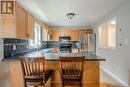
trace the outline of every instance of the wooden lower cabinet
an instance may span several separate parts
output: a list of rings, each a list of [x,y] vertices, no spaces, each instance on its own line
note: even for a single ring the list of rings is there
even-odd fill
[[[83,86],[84,87],[101,87],[99,86],[100,80],[100,66],[99,61],[85,61],[84,67],[83,78],[82,82]],[[8,64],[10,67],[10,86],[7,87],[23,87],[24,87],[23,76],[21,69],[21,66],[20,61],[9,61],[9,64]],[[63,87],[62,86],[61,82],[62,83],[60,75],[60,71],[59,62],[57,61],[46,61],[45,63],[45,67],[46,69],[50,69],[54,70],[54,74],[52,78],[53,78],[53,83],[50,78],[46,84],[46,87]],[[52,82],[52,86],[49,84]],[[4,86],[6,87],[8,86]]]
[[[83,84],[83,87],[99,87],[100,83],[100,65],[98,61],[86,61],[84,65],[83,79],[83,83],[82,81]]]
[[[9,71],[10,73],[9,62],[0,61],[0,87],[11,87],[10,84],[10,74]]]
[[[83,82],[82,80],[83,87],[100,87],[100,62],[98,61],[85,61],[83,75]],[[46,64],[46,69],[53,69],[54,71],[54,79],[53,84],[54,82],[53,87],[62,87],[62,84],[60,83],[62,83],[60,75],[60,71],[59,62],[55,61],[47,61]]]
[[[22,69],[20,62],[21,61],[11,61],[10,64],[10,76],[11,86],[9,87],[24,87],[24,82],[23,78]]]
[[[0,61],[0,87],[24,87],[23,82],[24,81],[23,78],[21,69],[21,65],[19,61]]]

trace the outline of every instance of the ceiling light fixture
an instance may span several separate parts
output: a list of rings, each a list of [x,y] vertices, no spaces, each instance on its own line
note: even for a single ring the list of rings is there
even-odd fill
[[[76,15],[73,13],[67,13],[67,17],[70,19],[71,19]]]
[[[116,21],[111,21],[111,24],[114,25],[116,24]]]

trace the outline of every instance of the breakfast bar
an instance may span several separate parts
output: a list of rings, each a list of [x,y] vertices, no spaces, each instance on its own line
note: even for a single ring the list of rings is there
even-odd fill
[[[82,81],[83,87],[100,87],[100,63],[101,61],[105,61],[105,59],[98,56],[97,55],[85,52],[80,52],[74,51],[70,53],[51,52],[55,49],[53,49],[49,51],[45,53],[45,52],[42,51],[44,50],[30,52],[25,54],[20,55],[23,57],[45,57],[45,69],[48,70],[52,70],[54,71],[53,78],[53,87],[62,87],[62,82],[60,74],[60,67],[58,59],[60,55],[61,56],[72,57],[77,56],[75,57],[80,56],[85,56],[85,60],[83,72],[83,77]],[[10,87],[24,87],[23,84],[24,82],[21,69],[21,65],[19,59],[5,59],[2,61],[8,63],[8,64],[10,68],[9,71],[10,69],[10,80],[11,78],[10,83],[12,86]],[[18,81],[17,83],[15,82]]]

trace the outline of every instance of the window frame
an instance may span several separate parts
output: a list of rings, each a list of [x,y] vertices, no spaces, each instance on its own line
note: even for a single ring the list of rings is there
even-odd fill
[[[35,23],[34,26],[34,39],[30,39],[29,42],[29,48],[37,48],[41,46],[42,38],[42,28],[39,24]],[[37,40],[36,42],[36,36],[37,38],[36,33],[36,26],[38,28],[39,26],[40,31],[39,29],[40,33],[40,36],[39,34],[40,38],[39,41],[40,39],[39,43]]]
[[[115,49],[117,48],[117,18],[116,17],[113,17],[101,23],[98,27],[98,48]],[[108,37],[109,37],[109,30],[110,30],[110,25],[112,21],[114,19],[115,22],[115,28],[114,28],[114,32],[116,33],[114,35],[115,36],[115,40],[114,41],[115,44],[114,44],[115,46],[109,46],[109,38]],[[107,35],[107,41],[108,41],[107,46],[104,46],[101,44],[103,40],[102,40],[102,37],[103,35],[100,35],[102,31],[101,28],[103,24],[108,23],[108,26],[106,30],[108,30],[107,33],[108,35]],[[101,41],[102,40],[102,41]]]

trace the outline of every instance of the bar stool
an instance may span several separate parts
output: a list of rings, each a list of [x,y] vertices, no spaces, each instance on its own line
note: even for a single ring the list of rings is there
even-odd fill
[[[44,64],[45,58],[43,57],[27,57],[25,58],[20,58],[22,68],[24,80],[25,86],[26,87],[29,85],[29,86],[33,86],[36,87],[41,86],[45,87],[45,84],[49,78],[53,75],[53,71],[51,70],[49,70],[45,71],[44,68]]]
[[[70,86],[74,85],[80,87],[82,87],[82,83],[83,69],[85,57],[62,57],[64,56],[61,57],[60,55],[59,60],[60,66],[60,70],[62,82],[62,86],[66,86],[70,85]]]

